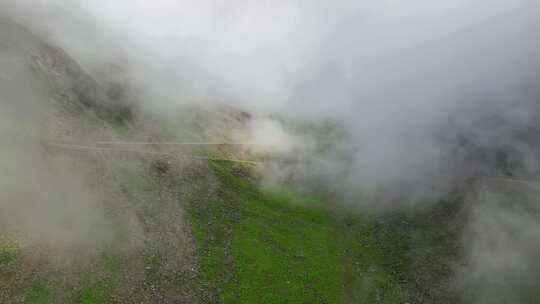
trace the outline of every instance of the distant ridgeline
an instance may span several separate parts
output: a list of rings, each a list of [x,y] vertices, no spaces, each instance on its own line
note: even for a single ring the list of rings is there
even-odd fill
[[[439,134],[439,139],[445,148],[449,170],[458,170],[460,179],[478,178],[510,177],[533,180],[540,178],[540,103],[532,97],[540,96],[540,92],[529,92],[529,98],[520,99],[510,102],[486,102],[479,106],[456,113],[452,120],[443,126]]]

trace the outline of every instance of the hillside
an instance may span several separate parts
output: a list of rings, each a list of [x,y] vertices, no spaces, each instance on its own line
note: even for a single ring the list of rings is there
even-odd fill
[[[17,225],[7,225],[1,233],[0,266],[0,302],[5,303],[358,303],[406,303],[415,288],[404,280],[404,252],[385,251],[386,246],[396,246],[386,233],[393,233],[394,226],[380,223],[369,216],[338,209],[329,195],[306,196],[287,184],[267,190],[259,187],[257,165],[241,164],[226,161],[196,160],[193,156],[211,156],[219,158],[240,158],[246,154],[230,147],[172,150],[157,146],[129,148],[113,145],[102,145],[92,150],[96,141],[193,141],[226,140],[228,136],[223,130],[241,127],[249,117],[234,109],[190,109],[171,117],[140,113],[128,107],[118,107],[102,87],[61,50],[50,46],[13,24],[11,30],[4,25],[3,42],[6,32],[25,39],[20,45],[29,79],[34,79],[52,102],[47,107],[40,143],[33,143],[39,151],[39,160],[50,164],[40,175],[58,174],[66,169],[78,171],[77,178],[97,196],[96,205],[83,207],[87,212],[100,213],[83,227],[74,227],[80,223],[62,222],[71,215],[75,221],[85,220],[87,215],[65,213],[62,209],[42,210],[44,217],[55,211],[59,220],[38,229],[57,228],[52,235],[68,228],[81,243],[61,239],[53,240],[32,230],[17,229]],[[52,191],[59,191],[65,181],[63,176],[58,182],[49,186]],[[67,201],[79,208],[79,203]]]
[[[452,127],[441,131],[441,139],[455,164],[473,168],[458,179],[449,195],[442,199],[394,202],[397,207],[388,211],[363,196],[344,198],[338,179],[326,184],[317,179],[302,179],[300,157],[309,154],[308,162],[330,153],[348,163],[349,150],[333,148],[349,136],[334,122],[308,123],[276,115],[261,118],[281,123],[310,143],[288,154],[272,153],[234,142],[259,116],[234,107],[217,104],[183,106],[166,112],[151,111],[132,101],[137,90],[121,83],[100,83],[63,50],[54,46],[4,17],[0,18],[0,59],[0,89],[0,139],[7,144],[0,152],[0,242],[0,303],[73,303],[94,304],[117,303],[352,303],[438,303],[537,303],[536,271],[515,274],[511,256],[528,262],[538,251],[518,250],[536,241],[537,185],[523,179],[538,175],[513,158],[518,153],[514,146],[482,146],[473,140],[478,136]],[[507,121],[505,130],[526,142],[536,137],[536,130],[523,130]],[[284,173],[269,183],[267,173]],[[531,230],[522,230],[523,215]],[[478,129],[492,129],[491,124]]]

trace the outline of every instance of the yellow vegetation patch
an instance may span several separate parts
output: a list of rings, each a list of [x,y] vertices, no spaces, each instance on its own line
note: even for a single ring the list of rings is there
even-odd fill
[[[24,242],[20,240],[7,239],[7,238],[0,236],[0,251],[18,251],[24,248],[25,246]]]

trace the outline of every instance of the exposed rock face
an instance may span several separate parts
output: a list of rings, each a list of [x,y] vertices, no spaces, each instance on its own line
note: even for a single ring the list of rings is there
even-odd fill
[[[45,43],[41,43],[37,49],[31,51],[30,56],[30,63],[33,70],[39,78],[43,79],[49,93],[57,102],[70,112],[76,113],[90,107],[94,109],[100,117],[107,119],[108,118],[115,120],[130,120],[132,115],[130,106],[126,104],[124,91],[129,89],[116,85],[111,85],[111,89],[107,90],[96,81],[87,73],[63,50]]]
[[[3,85],[14,86],[33,82],[41,97],[45,96],[52,100],[64,110],[72,114],[79,113],[90,107],[102,118],[123,119],[129,120],[131,116],[130,108],[122,98],[122,94],[107,94],[107,90],[82,69],[79,64],[60,48],[51,45],[31,33],[23,27],[5,17],[0,16],[0,71],[0,75]],[[16,76],[25,77],[24,81]]]

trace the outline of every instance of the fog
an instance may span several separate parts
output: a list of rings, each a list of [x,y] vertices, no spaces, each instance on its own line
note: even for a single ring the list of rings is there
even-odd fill
[[[349,144],[355,151],[347,164],[336,163],[328,168],[332,171],[353,167],[343,179],[346,184],[360,184],[372,187],[382,184],[427,184],[424,189],[414,189],[415,196],[437,196],[447,191],[449,181],[463,173],[447,163],[449,147],[439,138],[464,133],[491,132],[478,126],[478,120],[501,115],[513,127],[529,123],[537,110],[535,104],[520,102],[537,97],[527,87],[534,87],[539,65],[535,57],[540,43],[533,37],[538,21],[535,2],[512,0],[473,1],[453,1],[445,4],[426,1],[340,1],[332,5],[323,1],[233,2],[215,1],[71,1],[49,1],[13,1],[3,5],[10,14],[51,41],[62,46],[101,82],[115,76],[126,79],[141,90],[136,102],[152,109],[167,109],[188,103],[226,103],[255,112],[274,113],[314,121],[328,118],[343,124],[350,135]],[[497,146],[500,142],[491,142],[482,138],[481,146]],[[111,66],[120,67],[122,73],[110,74]],[[525,159],[531,159],[531,155],[519,155]]]
[[[2,146],[0,153],[0,169],[2,173],[0,180],[0,224],[5,232],[14,233],[28,240],[39,242],[48,242],[62,247],[68,245],[85,245],[94,246],[110,239],[107,235],[107,225],[97,205],[98,201],[96,192],[87,186],[81,168],[74,159],[67,157],[54,157],[46,152],[42,142],[50,136],[55,124],[53,120],[58,119],[55,109],[42,84],[35,76],[28,58],[31,50],[37,48],[38,40],[22,27],[11,24],[2,19],[0,23],[0,67],[2,75],[0,83],[0,139]]]
[[[466,302],[477,303],[535,303],[538,299],[538,294],[535,286],[540,274],[535,262],[539,255],[538,243],[540,228],[538,213],[538,183],[527,183],[495,181],[484,182],[479,188],[477,200],[472,208],[470,222],[465,234],[465,240],[468,263],[467,267],[461,271],[462,284],[467,286]]]
[[[139,90],[133,101],[144,109],[164,112],[186,104],[227,104],[252,112],[263,119],[252,122],[247,133],[260,146],[284,145],[276,151],[295,158],[298,162],[278,164],[273,169],[274,177],[305,182],[316,180],[341,195],[348,204],[390,210],[420,201],[441,199],[470,180],[503,176],[534,180],[540,173],[538,119],[540,115],[538,80],[540,76],[539,6],[533,0],[458,0],[442,2],[424,0],[348,1],[222,1],[216,0],[96,1],[14,0],[0,4],[2,11],[50,42],[62,47],[100,82],[122,79]],[[529,272],[523,272],[538,254],[523,244],[538,239],[538,219],[482,202],[472,217],[471,236],[467,238],[469,256],[480,279],[490,278],[489,261],[504,260],[501,278],[512,277],[509,273],[535,277]],[[339,126],[341,134],[324,154],[313,153],[314,137],[288,130],[286,118],[312,122],[330,121]],[[525,236],[508,250],[494,250],[485,243],[508,244],[505,233],[492,234],[487,231],[527,231]],[[493,285],[485,285],[488,291],[476,301],[489,303]],[[377,195],[376,205],[360,197]],[[286,119],[270,119],[270,114]],[[508,217],[501,222],[493,219]],[[6,184],[12,190],[16,185]]]

